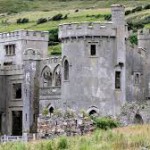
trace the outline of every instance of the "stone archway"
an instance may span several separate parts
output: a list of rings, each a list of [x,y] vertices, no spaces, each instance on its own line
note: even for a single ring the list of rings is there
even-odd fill
[[[141,115],[140,114],[136,114],[134,118],[134,124],[143,124],[144,122]]]
[[[96,114],[97,113],[96,110],[91,110],[89,113],[90,116]]]

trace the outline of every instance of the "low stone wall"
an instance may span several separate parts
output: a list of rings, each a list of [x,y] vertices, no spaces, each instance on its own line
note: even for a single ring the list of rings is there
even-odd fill
[[[39,138],[53,138],[60,135],[74,136],[75,135],[82,135],[86,133],[88,133],[94,130],[94,128],[92,120],[89,118],[83,117],[71,118],[61,117],[57,117],[57,118],[53,116],[43,116],[41,115],[38,119],[38,134]]]
[[[145,124],[150,123],[150,102],[148,99],[146,102],[146,100],[142,102],[137,102],[129,103],[125,104],[122,108],[121,113],[118,117],[119,122],[121,122],[123,126],[135,124]]]

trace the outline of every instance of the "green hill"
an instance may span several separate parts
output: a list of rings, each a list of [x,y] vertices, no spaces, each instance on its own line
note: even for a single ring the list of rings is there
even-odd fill
[[[48,45],[53,45],[48,49],[55,52],[60,52],[60,46],[55,44],[58,42],[56,38],[57,36],[54,31],[58,32],[58,25],[62,23],[81,22],[92,22],[96,21],[101,22],[105,21],[105,20],[110,13],[110,8],[111,4],[118,3],[122,4],[126,6],[126,10],[131,10],[135,7],[140,6],[144,7],[149,4],[149,0],[93,0],[40,0],[0,0],[0,32],[7,32],[20,29],[39,30],[45,30],[52,31],[52,35],[51,40],[55,42]],[[139,27],[143,26],[150,29],[150,9],[143,9],[143,10],[132,13],[126,16],[127,21],[133,23]],[[57,13],[63,15],[58,19]],[[54,20],[54,16],[56,17]]]

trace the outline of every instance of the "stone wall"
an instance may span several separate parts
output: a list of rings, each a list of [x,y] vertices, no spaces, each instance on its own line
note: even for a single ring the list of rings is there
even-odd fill
[[[39,138],[54,138],[56,136],[63,135],[72,136],[77,135],[81,135],[87,133],[88,133],[94,130],[93,122],[92,121],[89,117],[79,116],[68,116],[64,115],[62,116],[58,116],[55,114],[51,115],[49,115],[43,116],[45,115],[40,115],[38,119],[38,132]]]

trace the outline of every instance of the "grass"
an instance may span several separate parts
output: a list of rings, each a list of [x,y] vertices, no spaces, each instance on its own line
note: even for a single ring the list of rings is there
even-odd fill
[[[137,126],[133,126],[118,128],[111,130],[103,131],[105,130],[98,130],[91,134],[83,136],[67,137],[61,137],[51,140],[35,141],[27,143],[12,143],[0,144],[0,150],[10,150],[8,149],[15,150],[62,150],[60,149],[67,150],[141,150],[142,147],[148,148],[149,150],[150,146],[150,125],[135,125]]]
[[[13,12],[30,11],[30,10],[41,11],[48,11],[57,10],[57,11],[61,9],[62,10],[79,9],[97,8],[109,8],[111,4],[116,3],[120,3],[125,5],[128,7],[134,7],[138,5],[142,5],[150,3],[149,2],[149,0],[135,0],[137,1],[131,0],[0,0],[0,11],[1,13],[6,12],[12,13]]]
[[[115,3],[119,3],[125,5],[127,10],[128,9],[132,9],[134,7],[141,5],[145,5],[149,3],[149,0],[95,0],[44,0],[0,0],[0,12],[3,14],[0,14],[0,32],[9,32],[15,30],[24,29],[35,30],[48,31],[52,29],[58,28],[59,24],[65,23],[80,22],[103,22],[104,20],[103,14],[110,14],[110,8],[111,4]],[[36,23],[39,18],[50,18],[57,14],[61,13],[64,15],[68,14],[68,18],[64,20],[56,21],[49,21],[45,23],[36,25]],[[128,15],[126,18],[128,20],[133,20],[136,22],[140,19],[150,15],[150,14],[149,10],[144,10],[146,11],[143,11]],[[16,21],[20,18],[27,18],[29,19],[29,23],[23,24],[17,24]],[[60,54],[60,47],[59,45],[57,46],[49,47],[49,54],[53,51],[59,52]],[[95,17],[88,17],[86,16],[98,15],[100,14],[101,16],[97,18]],[[146,24],[145,26],[146,28],[150,28],[150,24]],[[78,13],[74,11],[78,9]]]

